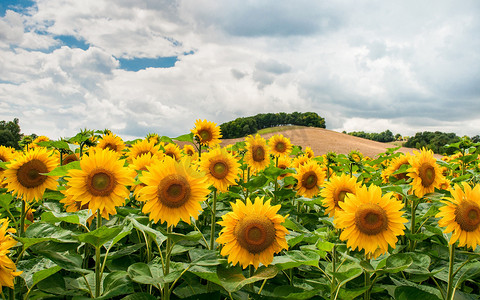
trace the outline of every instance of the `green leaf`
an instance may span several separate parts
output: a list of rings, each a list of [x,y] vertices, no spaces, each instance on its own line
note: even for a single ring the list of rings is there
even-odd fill
[[[90,232],[78,235],[76,238],[81,242],[87,243],[95,247],[95,248],[99,248],[107,242],[113,239],[122,232],[124,226],[109,227],[103,226]]]
[[[41,220],[44,222],[53,224],[63,222],[80,225],[87,227],[87,220],[92,214],[90,210],[82,210],[77,212],[59,212],[47,211],[41,215]]]
[[[297,300],[304,299],[309,299],[317,295],[318,295],[319,291],[316,289],[305,290],[304,288],[301,288],[293,286],[287,285],[282,285],[284,286],[279,286],[274,289],[274,299],[293,299]]]
[[[345,271],[333,272],[332,272],[339,283],[338,282],[337,288],[340,288],[349,281],[354,279],[359,276],[363,273],[363,269],[359,267],[348,267],[346,268],[341,268],[342,271],[342,269],[346,269]]]
[[[4,208],[5,210],[9,211],[10,209],[10,205],[13,199],[13,198],[12,194],[0,194],[0,206]]]
[[[271,264],[279,268],[280,270],[284,270],[296,267],[303,265],[308,265],[317,267],[319,261],[321,257],[318,253],[311,251],[307,251],[292,250],[285,253],[287,254],[280,256],[275,256]]]
[[[93,271],[82,268],[83,259],[81,255],[74,253],[67,253],[69,252],[60,253],[56,251],[42,250],[37,250],[36,252],[41,255],[49,259],[54,262],[60,267],[67,270],[83,274],[91,273]]]
[[[76,243],[77,241],[75,238],[75,233],[73,232],[54,225],[53,224],[36,222],[28,227],[25,233],[25,237],[17,237],[15,238],[23,244],[24,249],[28,248],[33,245],[43,242],[48,241],[54,241],[62,243]]]
[[[274,277],[278,274],[279,270],[277,267],[273,266],[263,267],[265,266],[260,267],[251,277],[245,278],[240,267],[226,268],[221,265],[217,267],[217,271],[218,277],[222,286],[230,293],[240,290],[244,286],[251,283],[262,280],[269,279]]]
[[[46,190],[43,195],[43,199],[47,199],[60,201],[61,200],[65,198],[65,195],[59,191],[57,190]]]
[[[198,241],[202,236],[202,233],[197,231],[191,231],[186,234],[176,233],[167,233],[166,235],[171,238],[174,243],[178,242],[182,240],[186,240],[194,242]]]
[[[286,239],[289,247],[291,248],[298,244],[299,243],[304,239],[304,234],[299,234],[293,235],[295,234],[290,234],[286,236]]]
[[[160,266],[156,266],[152,268],[148,265],[144,263],[140,262],[131,265],[128,267],[127,272],[128,275],[132,281],[142,284],[152,285],[158,289],[163,288],[163,284],[165,283],[163,273]]]
[[[385,268],[381,269],[385,272],[390,273],[396,273],[404,270],[408,268],[413,262],[413,260],[410,255],[402,253],[396,253],[398,254],[393,254],[389,256],[386,260],[386,263]]]
[[[279,176],[283,174],[293,173],[294,171],[290,169],[283,169],[276,167],[273,166],[266,168],[263,172],[266,177],[272,181],[276,181],[278,177]]]
[[[413,299],[432,300],[442,300],[439,298],[435,295],[419,289],[415,287],[411,286],[397,286],[394,293],[395,297],[396,300],[409,300]]]
[[[123,271],[117,271],[110,273],[104,278],[103,283],[103,293],[101,299],[111,299],[118,296],[132,293],[134,291],[131,280],[128,276],[127,272]]]
[[[73,162],[66,164],[68,165],[59,166],[54,169],[48,173],[43,174],[41,175],[52,176],[58,176],[62,177],[67,175],[69,170],[74,169],[81,169],[80,165],[80,161],[73,161]]]
[[[17,265],[17,271],[24,271],[20,275],[25,281],[28,288],[32,288],[36,284],[42,280],[58,272],[61,268],[51,261],[47,259],[39,257],[27,260],[21,260]]]
[[[167,238],[163,233],[147,226],[139,222],[134,216],[130,215],[126,217],[126,221],[127,220],[132,223],[133,227],[135,228],[146,235],[150,236],[156,243],[159,248]]]
[[[325,251],[330,252],[332,251],[335,244],[327,241],[319,240],[316,245],[318,249]]]
[[[133,224],[131,223],[130,223],[126,226],[121,226],[122,229],[120,233],[111,240],[108,241],[104,244],[107,249],[111,249],[111,247],[121,240],[121,239],[130,234],[133,228]]]
[[[161,136],[159,140],[159,142],[170,143],[174,143],[174,141],[169,137],[165,136]]]
[[[154,296],[145,292],[142,293],[137,293],[131,294],[127,296],[122,298],[122,300],[155,300],[158,298]]]
[[[194,142],[193,137],[193,133],[190,133],[186,134],[179,136],[175,138],[173,138],[173,140],[180,141],[189,142],[193,143]]]
[[[9,166],[10,162],[6,162],[0,161],[0,168],[4,169],[8,169],[8,164]]]
[[[246,188],[250,190],[254,190],[262,187],[268,182],[268,178],[265,175],[261,174],[260,175],[253,177],[247,182],[243,184]]]
[[[212,250],[200,249],[196,248],[189,251],[189,255],[191,259],[191,265],[210,266],[214,266],[226,262],[226,260],[222,258],[219,258],[218,253],[216,250]]]
[[[63,277],[59,272],[56,273],[41,281],[37,283],[37,288],[45,292],[47,292],[51,294],[60,295],[64,295],[66,291],[66,286],[65,281]]]

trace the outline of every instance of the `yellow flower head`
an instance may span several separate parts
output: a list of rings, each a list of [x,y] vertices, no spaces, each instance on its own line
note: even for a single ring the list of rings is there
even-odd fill
[[[118,154],[110,149],[99,149],[89,151],[88,155],[82,156],[80,163],[81,169],[72,169],[67,172],[67,189],[63,192],[67,197],[71,197],[71,201],[79,202],[79,207],[88,207],[94,214],[99,209],[108,220],[108,216],[116,214],[116,207],[124,204],[125,200],[129,195],[129,191],[127,187],[133,185],[134,172],[127,167],[124,167],[125,161],[118,159]]]
[[[337,211],[341,211],[339,203],[344,201],[345,197],[348,193],[355,194],[356,190],[359,186],[359,183],[356,182],[357,178],[353,176],[352,177],[344,173],[343,172],[340,176],[334,175],[330,177],[329,181],[325,182],[324,187],[321,192],[321,196],[324,197],[322,204],[326,209],[325,213],[328,213],[329,217],[333,217]]]
[[[183,158],[179,163],[170,157],[166,156],[163,162],[153,164],[147,167],[148,172],[143,172],[140,179],[146,186],[139,191],[139,200],[145,202],[142,211],[144,213],[149,214],[149,218],[155,222],[167,223],[167,226],[176,225],[181,220],[190,224],[190,217],[197,219],[199,214],[202,210],[200,203],[204,201],[209,194],[208,185],[205,178],[202,174],[197,172],[191,167],[189,159]]]
[[[246,150],[245,159],[246,163],[250,166],[253,171],[260,171],[266,168],[270,164],[270,160],[269,151],[267,147],[266,142],[264,138],[263,138],[258,134],[254,137],[250,135],[246,138]]]
[[[392,193],[388,193],[382,196],[381,188],[372,184],[370,187],[363,186],[356,189],[356,194],[347,193],[343,202],[339,202],[340,208],[344,211],[341,213],[336,213],[334,221],[335,227],[343,230],[339,238],[343,241],[347,240],[347,246],[353,249],[365,250],[365,255],[375,258],[388,251],[388,246],[395,248],[398,235],[404,235],[405,224],[408,220],[402,217],[403,213],[403,203],[397,200]]]
[[[16,266],[14,262],[10,259],[8,255],[11,251],[9,249],[17,244],[17,241],[12,238],[8,233],[15,233],[15,229],[8,228],[9,223],[7,219],[0,219],[0,290],[5,286],[9,287],[13,289],[14,285],[14,277],[19,276],[23,271],[16,271]]]
[[[413,152],[417,155],[410,157],[409,162],[411,166],[407,171],[410,173],[406,174],[414,180],[410,183],[413,189],[414,194],[419,198],[424,196],[425,194],[434,192],[435,188],[438,188],[443,179],[444,178],[431,150],[422,149],[421,152],[415,151]]]
[[[141,155],[146,153],[150,153],[153,156],[160,152],[160,146],[156,145],[154,141],[148,141],[147,139],[143,139],[145,140],[138,141],[131,147],[129,152],[128,155],[128,162],[132,162],[135,158]]]
[[[182,155],[181,156],[181,151],[179,147],[175,144],[169,143],[164,146],[164,155],[174,158],[177,161],[179,161]]]
[[[116,152],[121,153],[125,148],[125,144],[122,139],[118,136],[114,134],[110,133],[110,134],[103,135],[101,139],[98,143],[96,147],[101,149],[105,149],[107,148]]]
[[[388,165],[388,166],[382,173],[383,182],[387,184],[390,180],[390,176],[391,176],[397,179],[395,180],[400,180],[402,179],[407,180],[408,178],[407,173],[393,174],[394,173],[400,169],[403,165],[409,165],[409,160],[411,156],[409,153],[405,153],[407,154],[402,154],[391,161]]]
[[[212,147],[220,143],[220,138],[222,137],[221,133],[220,128],[216,123],[198,119],[195,123],[195,127],[191,131],[200,144],[205,146]]]
[[[228,256],[228,261],[235,265],[239,263],[244,269],[251,264],[257,269],[260,263],[267,266],[273,261],[274,254],[279,252],[284,249],[288,249],[288,245],[285,237],[288,232],[282,224],[287,218],[277,213],[281,205],[271,206],[269,200],[264,203],[262,198],[257,197],[253,204],[249,198],[245,203],[239,199],[235,203],[231,203],[232,211],[222,216],[222,220],[217,223],[223,226],[223,227],[216,241],[223,246],[221,251],[221,255]]]
[[[4,171],[5,180],[8,190],[20,196],[26,201],[37,201],[41,200],[44,192],[47,188],[50,189],[55,190],[57,186],[57,181],[58,177],[44,175],[42,174],[48,173],[58,166],[57,160],[52,151],[50,151],[43,147],[31,149],[23,155],[17,156],[15,160],[11,162],[8,169]]]
[[[325,177],[325,173],[317,163],[316,161],[310,160],[298,168],[297,172],[294,176],[297,180],[296,191],[297,189],[297,194],[308,198],[312,198],[319,194],[319,187],[323,184]]]
[[[234,157],[230,154],[223,148],[217,147],[203,154],[200,163],[200,170],[204,172],[209,180],[218,190],[222,192],[226,192],[229,186],[236,185],[236,182],[239,178],[240,169],[240,165]]]
[[[271,137],[268,142],[270,150],[270,153],[277,157],[280,156],[288,156],[292,150],[292,145],[289,139],[280,134],[278,134]]]
[[[440,208],[440,212],[436,216],[437,218],[441,218],[438,222],[439,226],[446,227],[444,233],[452,233],[449,243],[452,244],[459,240],[459,247],[467,246],[473,248],[475,251],[476,246],[480,244],[480,185],[475,185],[473,189],[470,185],[462,182],[463,190],[460,185],[456,184],[453,190],[451,191],[453,198],[447,198],[446,201],[441,201],[446,205]]]

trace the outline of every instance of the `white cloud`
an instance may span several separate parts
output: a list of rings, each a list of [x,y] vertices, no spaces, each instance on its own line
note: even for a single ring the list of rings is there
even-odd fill
[[[300,1],[294,3],[267,1],[256,2],[242,1],[221,2],[212,0],[146,1],[95,1],[37,0],[36,5],[24,13],[9,11],[0,20],[0,119],[19,117],[23,132],[49,135],[53,138],[73,135],[81,128],[99,129],[110,128],[126,138],[142,137],[151,132],[172,136],[188,133],[196,119],[206,119],[220,123],[239,117],[268,112],[314,111],[326,119],[327,127],[338,130],[380,132],[388,129],[405,135],[426,130],[450,131],[470,135],[478,134],[480,89],[480,66],[479,5],[477,1],[451,2],[425,2],[407,1],[400,3],[376,1],[357,3],[342,1],[331,3]],[[135,72],[121,70],[117,58],[179,56],[173,68],[149,68]],[[87,50],[61,45],[58,35],[72,36],[90,46]]]

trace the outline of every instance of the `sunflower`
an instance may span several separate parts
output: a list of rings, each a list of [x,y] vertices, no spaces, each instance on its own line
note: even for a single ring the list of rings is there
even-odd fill
[[[50,139],[48,137],[44,136],[39,136],[33,140],[31,145],[29,145],[33,148],[38,147],[42,147],[38,145],[41,141],[42,142],[50,141]]]
[[[361,162],[363,158],[363,154],[357,150],[352,150],[348,155],[349,160],[354,163],[357,164],[361,163]]]
[[[222,192],[226,192],[229,185],[236,185],[236,182],[239,178],[240,169],[240,165],[234,157],[230,154],[223,148],[216,147],[208,152],[204,153],[200,162],[200,170],[204,172],[209,180],[213,185],[217,189]]]
[[[268,142],[270,151],[270,153],[277,157],[280,156],[284,156],[289,155],[292,150],[292,145],[289,139],[280,134],[276,134],[270,138]]]
[[[280,156],[278,160],[278,165],[277,167],[284,170],[291,167],[292,163],[291,158],[288,156]],[[282,179],[287,176],[287,173],[286,173],[278,176],[278,180]]]
[[[319,193],[319,186],[322,185],[325,178],[325,173],[317,163],[316,161],[310,160],[296,169],[297,174],[293,175],[296,180],[297,178],[297,184],[296,186],[297,194],[308,198],[312,198]]]
[[[103,135],[101,139],[98,143],[96,147],[101,149],[105,149],[107,148],[119,153],[121,153],[124,148],[125,150],[125,144],[122,139],[118,136],[114,134],[110,133],[110,134]]]
[[[9,162],[14,159],[14,155],[11,150],[11,149],[2,145],[0,145],[0,162]],[[0,169],[0,187],[3,187],[3,183],[4,177],[3,172],[4,174],[4,170],[1,166]]]
[[[37,201],[41,199],[46,188],[55,190],[57,186],[57,181],[58,177],[44,175],[42,174],[48,173],[58,166],[57,160],[53,154],[53,152],[48,150],[45,148],[35,148],[30,150],[23,155],[17,156],[16,160],[11,162],[8,169],[4,171],[5,181],[7,185],[8,191],[12,191],[19,196],[23,197],[23,200],[28,201]]]
[[[147,139],[143,139],[145,140],[138,141],[132,145],[128,154],[128,162],[130,163],[137,157],[143,154],[147,153],[151,153],[152,156],[156,155],[160,151],[160,147],[159,145],[155,145],[155,141],[148,141]]]
[[[305,155],[306,156],[311,159],[312,158],[316,157],[315,156],[313,150],[311,149],[312,148],[307,146],[305,149],[304,153]]]
[[[144,154],[139,156],[135,158],[129,166],[129,167],[137,173],[139,173],[148,172],[147,167],[155,163],[159,163],[161,159],[157,155],[152,157],[151,153],[146,153]],[[132,186],[133,190],[133,194],[138,200],[138,194],[141,189],[146,186],[143,182],[134,186]]]
[[[168,227],[172,225],[176,226],[180,219],[190,224],[190,217],[197,219],[199,214],[202,210],[200,203],[204,201],[209,193],[207,180],[202,174],[195,171],[190,165],[189,159],[184,158],[179,163],[167,155],[161,163],[151,165],[147,167],[148,171],[143,173],[140,179],[146,186],[139,191],[139,200],[145,202],[142,211],[150,214],[150,219],[157,223],[160,219],[161,223],[166,222]]]
[[[222,137],[220,127],[216,123],[198,119],[195,123],[195,127],[191,131],[194,135],[194,136],[200,144],[205,146],[212,147],[220,143],[220,138]]]
[[[356,182],[357,178],[353,176],[352,177],[344,173],[343,172],[340,176],[334,175],[330,177],[329,181],[325,182],[324,187],[321,192],[321,196],[324,197],[322,204],[326,209],[325,213],[328,213],[329,217],[333,217],[337,211],[341,211],[340,207],[339,202],[343,202],[347,193],[354,194],[359,185],[360,184]]]
[[[404,234],[405,224],[408,220],[402,217],[404,212],[400,211],[403,207],[403,203],[397,200],[393,197],[393,193],[388,193],[382,196],[381,188],[372,184],[367,188],[366,186],[358,187],[355,194],[347,193],[343,202],[339,202],[340,207],[344,211],[335,215],[334,223],[336,228],[344,229],[339,237],[343,241],[347,240],[347,247],[360,250],[364,249],[367,256],[376,257],[388,251],[388,245],[394,248],[398,240],[397,236]]]
[[[268,149],[264,138],[257,134],[255,138],[250,134],[246,139],[246,150],[245,159],[246,163],[250,166],[253,171],[260,171],[264,169],[268,166],[270,162],[270,158]]]
[[[197,152],[193,145],[187,144],[185,144],[182,150],[185,155],[190,156],[194,156]]]
[[[154,133],[151,133],[147,134],[147,135],[145,139],[149,141],[149,142],[153,142],[154,144],[158,144],[160,140],[160,138],[158,134]]]
[[[400,180],[402,179],[407,180],[408,178],[407,173],[392,174],[394,173],[400,169],[403,165],[409,165],[409,160],[411,156],[409,153],[405,153],[407,154],[402,154],[399,156],[395,158],[389,163],[387,168],[383,171],[381,175],[384,183],[389,183],[390,181],[390,176],[391,176],[397,179],[395,180]]]
[[[260,263],[267,266],[273,261],[273,257],[275,253],[279,253],[282,249],[289,249],[285,236],[289,231],[281,224],[285,221],[286,217],[276,214],[281,207],[280,205],[270,206],[270,199],[264,203],[262,198],[257,197],[253,203],[247,197],[246,204],[239,199],[235,203],[231,203],[232,211],[222,216],[222,220],[217,223],[223,226],[223,227],[216,241],[224,246],[221,251],[221,255],[228,256],[228,261],[235,265],[239,263],[244,269],[251,264],[257,269]]]
[[[181,157],[182,157],[180,148],[175,144],[169,143],[164,146],[164,154],[173,158],[178,161],[179,161]]]
[[[472,247],[474,251],[476,247],[480,242],[480,185],[475,185],[473,189],[470,185],[463,183],[463,191],[460,185],[456,184],[451,193],[454,198],[445,198],[449,201],[441,201],[446,205],[440,208],[440,212],[434,217],[441,218],[438,222],[439,226],[446,227],[444,233],[452,233],[449,243],[454,244],[458,239],[459,243],[459,247],[467,246],[468,247]]]
[[[88,209],[95,213],[99,209],[106,219],[111,215],[117,214],[115,207],[123,205],[129,194],[128,186],[132,185],[134,176],[131,169],[124,167],[125,161],[118,159],[118,154],[112,150],[108,149],[92,149],[88,154],[83,156],[80,162],[81,169],[72,169],[68,171],[66,179],[68,188],[63,193],[68,197],[72,197],[72,201],[80,202],[79,205],[84,208],[86,204]]]
[[[435,188],[438,188],[444,177],[443,177],[439,166],[438,166],[431,150],[422,149],[421,152],[415,151],[414,150],[415,156],[410,157],[409,162],[411,166],[407,171],[410,173],[406,174],[414,180],[410,183],[413,189],[414,194],[419,198],[424,196],[425,194],[434,192]]]
[[[7,233],[15,233],[15,229],[11,228],[8,228],[9,222],[7,219],[0,219],[0,291],[5,286],[9,287],[13,289],[14,285],[14,277],[20,275],[23,271],[16,271],[16,267],[14,262],[7,256],[10,252],[9,249],[17,244],[17,241]]]
[[[79,154],[75,153],[71,153],[65,156],[62,156],[61,165],[68,165],[66,164],[76,161],[80,161]],[[59,161],[60,163],[60,158]]]
[[[305,164],[306,162],[310,161],[310,159],[307,155],[303,154],[305,155],[301,155],[293,159],[292,166],[293,168],[297,169],[301,166]]]
[[[65,211],[68,212],[79,212],[77,211],[88,209],[88,203],[82,205],[82,201],[76,201],[74,200],[72,195],[69,195],[65,194],[65,189],[61,192],[67,197],[65,197],[58,202],[65,204],[64,205]],[[105,207],[101,212],[101,216],[106,219],[110,218],[109,217],[108,211]],[[92,215],[87,219],[88,224],[90,224],[97,215],[97,211],[94,211]],[[67,185],[67,189],[69,188]]]

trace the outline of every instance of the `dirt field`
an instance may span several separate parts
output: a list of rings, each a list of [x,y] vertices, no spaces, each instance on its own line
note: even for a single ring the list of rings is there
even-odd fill
[[[391,144],[378,142],[356,137],[341,133],[321,128],[305,127],[304,128],[292,129],[277,132],[290,139],[291,143],[297,145],[302,146],[303,150],[306,146],[310,146],[316,155],[321,155],[331,151],[338,153],[347,154],[352,150],[359,150],[362,154],[371,158],[375,158],[377,154],[385,152],[389,148],[395,147]],[[245,140],[243,138],[239,138],[235,139],[223,139],[221,145],[224,146]],[[417,149],[401,147],[398,151],[404,153],[408,152],[413,154],[413,150]],[[264,138],[267,139],[278,133],[268,133],[261,136]]]

